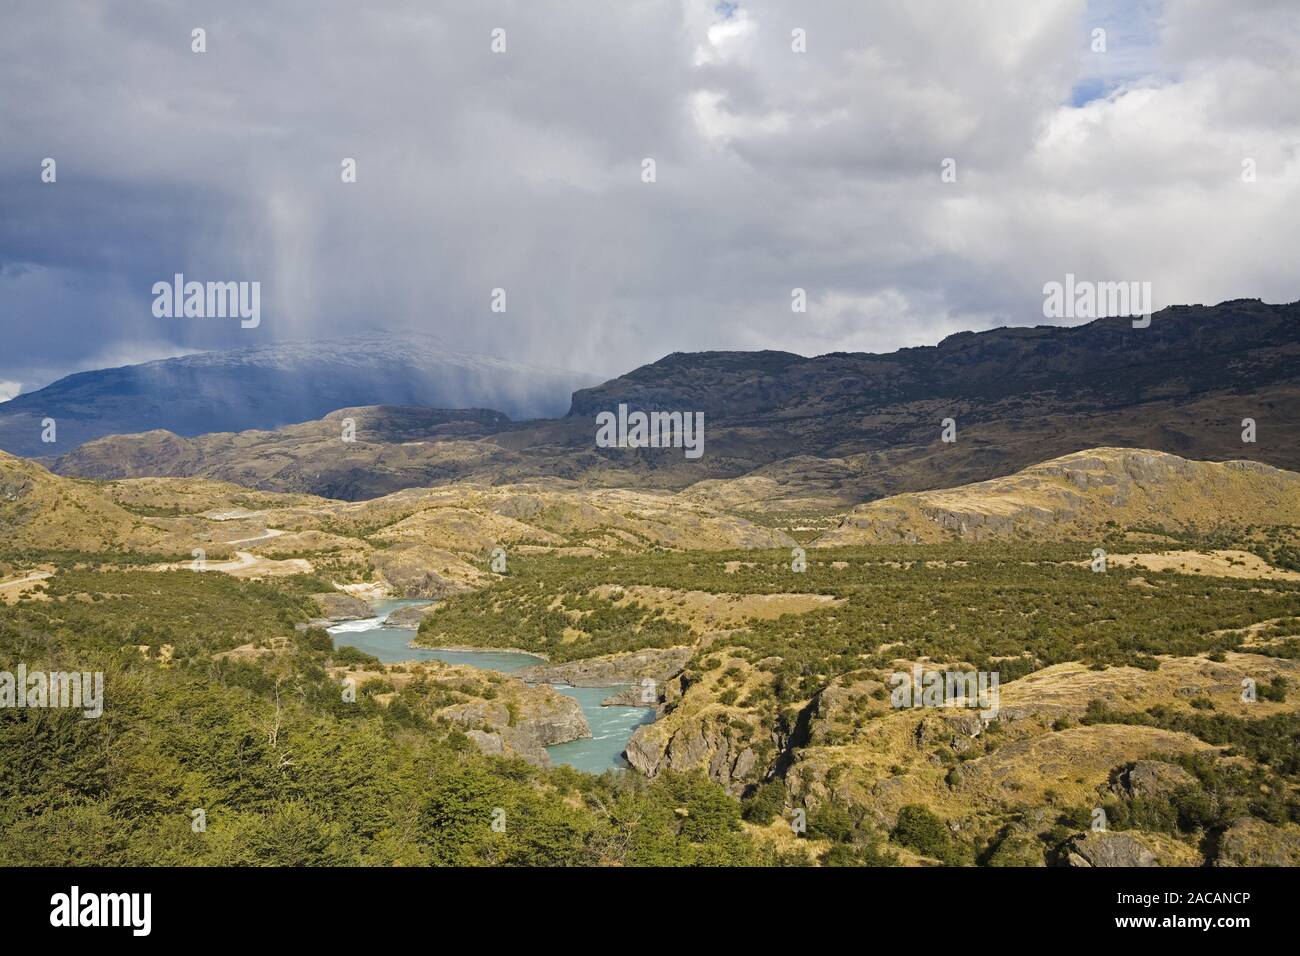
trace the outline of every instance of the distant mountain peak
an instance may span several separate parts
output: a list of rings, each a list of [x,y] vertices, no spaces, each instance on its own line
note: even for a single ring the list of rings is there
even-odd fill
[[[436,336],[403,330],[395,333],[353,335],[308,342],[283,342],[196,353],[138,364],[77,373],[0,405],[0,448],[24,455],[62,455],[88,440],[104,436],[162,429],[182,435],[269,428],[316,419],[339,408],[382,405],[493,409],[515,420],[561,416],[571,394],[596,378],[568,371],[536,367],[481,354],[449,350]],[[42,442],[43,420],[56,421],[56,443]]]

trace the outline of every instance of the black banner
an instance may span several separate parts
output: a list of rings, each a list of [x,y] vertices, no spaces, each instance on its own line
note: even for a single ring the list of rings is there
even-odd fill
[[[13,869],[0,871],[10,933],[76,935],[78,944],[96,937],[129,943],[273,940],[373,944],[397,934],[462,931],[482,934],[484,941],[570,934],[579,920],[601,935],[644,932],[651,940],[666,932],[771,943],[774,935],[846,931],[905,934],[916,943],[933,933],[936,946],[953,939],[1010,938],[1047,931],[1067,940],[1098,937],[1184,940],[1196,934],[1229,944],[1235,936],[1287,926],[1292,873],[1282,870],[862,869],[812,868],[775,870],[570,869],[566,870],[460,869],[235,870],[231,869]]]

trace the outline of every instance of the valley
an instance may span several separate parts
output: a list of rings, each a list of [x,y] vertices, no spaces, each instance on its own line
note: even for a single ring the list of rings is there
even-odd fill
[[[97,864],[1056,866],[1300,865],[1300,399],[1298,307],[1239,301],[1162,309],[1145,328],[1109,318],[1071,328],[997,329],[889,354],[679,353],[573,395],[566,415],[518,420],[510,415],[544,405],[544,375],[502,392],[506,366],[402,340],[325,357],[286,346],[169,360],[57,383],[46,392],[83,417],[105,389],[148,387],[157,401],[202,375],[209,390],[172,411],[177,427],[111,435],[113,400],[57,454],[28,459],[0,451],[0,659],[36,670],[104,673],[103,717],[29,708],[0,714],[0,861],[76,863],[80,834],[96,834]],[[597,438],[597,423],[673,421],[693,422],[680,447],[624,448]],[[275,410],[218,403],[201,426],[213,387],[252,380]],[[294,374],[339,376],[338,405],[311,388],[289,400]],[[0,406],[0,440],[35,412],[36,393]],[[511,396],[508,406],[437,407],[431,395]],[[930,697],[922,690],[957,676],[968,689]],[[373,387],[410,372],[421,391]],[[212,822],[203,835],[187,828],[195,808]]]
[[[103,863],[160,863],[184,854],[200,863],[926,865],[1249,865],[1299,862],[1300,475],[1252,462],[1198,462],[1147,449],[1100,447],[974,485],[907,494],[814,514],[761,506],[709,479],[679,490],[594,487],[555,477],[510,483],[455,482],[349,501],[196,477],[66,478],[14,456],[0,456],[0,648],[5,658],[106,673],[103,719],[47,711],[0,719],[4,752],[26,754],[25,770],[5,778],[0,859],[68,863],[73,832],[104,833]],[[998,674],[997,710],[890,707],[891,674],[914,670]],[[213,827],[203,839],[187,830],[191,808],[206,807]],[[501,832],[487,825],[498,808],[511,823]]]

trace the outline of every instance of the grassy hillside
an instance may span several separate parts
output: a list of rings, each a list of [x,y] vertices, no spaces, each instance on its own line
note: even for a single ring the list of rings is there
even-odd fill
[[[1253,524],[1300,525],[1300,475],[1248,461],[1198,462],[1146,449],[1098,448],[1047,461],[1003,478],[945,490],[897,495],[858,506],[838,526],[817,538],[814,544],[822,547],[877,542],[931,542],[949,540],[1007,540],[1079,538],[1115,527],[1157,527],[1180,530],[1239,528]]]

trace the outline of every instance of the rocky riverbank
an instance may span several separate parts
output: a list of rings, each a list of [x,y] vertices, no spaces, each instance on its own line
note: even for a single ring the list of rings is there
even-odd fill
[[[425,616],[436,606],[430,603],[425,605],[410,605],[399,607],[390,612],[384,619],[384,625],[391,626],[418,628]]]
[[[453,665],[432,661],[373,665],[364,669],[333,668],[330,675],[339,681],[347,680],[362,693],[371,692],[376,703],[386,706],[414,681],[429,694],[428,716],[459,728],[481,752],[517,756],[537,766],[550,766],[546,747],[593,736],[579,702],[545,685],[533,686],[499,672],[466,665]],[[457,700],[447,705],[447,696]],[[419,708],[420,702],[407,702]]]
[[[690,647],[668,648],[655,648],[600,656],[558,664],[544,664],[520,669],[514,676],[531,683],[556,683],[579,687],[603,687],[623,684],[634,685],[635,703],[622,701],[623,693],[615,696],[621,699],[610,698],[610,702],[639,707],[642,703],[642,681],[648,679],[654,682],[654,693],[657,701],[661,686],[681,672],[694,650]]]
[[[370,604],[359,598],[343,592],[327,592],[311,595],[321,609],[321,616],[317,621],[337,622],[364,619],[374,616],[374,612]]]

